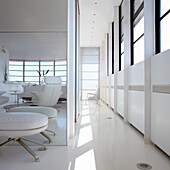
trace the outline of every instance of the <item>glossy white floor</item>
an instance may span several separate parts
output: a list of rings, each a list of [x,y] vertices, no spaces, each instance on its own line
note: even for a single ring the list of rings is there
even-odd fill
[[[21,147],[15,146],[7,146],[0,148],[0,170],[48,170],[115,170],[137,170],[136,165],[139,162],[145,162],[151,164],[153,170],[170,170],[170,158],[166,155],[156,147],[152,145],[148,145],[144,144],[143,140],[143,136],[136,130],[128,124],[124,124],[123,119],[118,115],[113,113],[105,104],[101,103],[100,106],[95,104],[95,102],[91,102],[87,104],[89,105],[83,104],[82,107],[82,116],[80,117],[80,121],[77,126],[76,136],[73,143],[73,146],[66,147],[56,146],[49,146],[47,151],[43,152],[36,152],[40,157],[41,162],[37,163],[33,162],[32,157],[24,151]],[[113,119],[106,119],[110,117]],[[35,149],[37,147],[32,147]]]

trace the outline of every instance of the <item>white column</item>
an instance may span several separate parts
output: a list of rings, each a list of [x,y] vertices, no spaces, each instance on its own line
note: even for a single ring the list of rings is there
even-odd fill
[[[118,7],[114,7],[114,42],[115,46],[114,51],[114,112],[117,113],[117,73],[119,70],[119,16]]]
[[[113,74],[112,73],[112,23],[109,23],[108,25],[109,39],[109,75]]]
[[[145,56],[145,123],[144,128],[145,126],[144,133],[144,137],[145,143],[150,143],[151,139],[151,56],[155,55],[154,54],[154,1],[152,0],[144,0],[144,35],[145,33],[144,38]]]
[[[130,65],[130,2],[129,0],[125,0],[124,3],[124,15],[125,13],[124,18],[124,46],[125,44],[124,49],[124,122],[128,122],[128,68]]]
[[[75,0],[68,0],[68,8],[67,27],[68,34],[67,35],[67,61],[68,65],[67,70],[67,108],[67,144],[69,144],[69,138],[71,138],[74,136],[75,128],[75,122],[74,124],[75,116]]]

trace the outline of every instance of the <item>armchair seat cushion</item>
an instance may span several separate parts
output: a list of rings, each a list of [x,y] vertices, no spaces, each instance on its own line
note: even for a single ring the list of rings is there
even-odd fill
[[[49,118],[47,119],[51,119],[56,118],[57,114],[57,110],[53,108],[49,107],[37,106],[24,106],[20,107],[17,107],[9,109],[8,112],[31,112],[40,113],[45,115]]]
[[[5,114],[0,114],[0,131],[23,131],[32,130],[44,127],[48,125],[48,117],[39,113],[27,112],[8,112]]]

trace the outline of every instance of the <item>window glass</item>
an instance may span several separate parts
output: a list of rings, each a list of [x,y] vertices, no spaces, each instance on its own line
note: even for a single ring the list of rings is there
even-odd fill
[[[82,89],[93,89],[94,90],[98,88],[98,80],[83,80],[82,87]]]
[[[21,76],[22,78],[23,74],[23,71],[11,71],[10,69],[9,74],[11,76]]]
[[[121,70],[124,70],[124,52],[121,56]]]
[[[39,66],[39,62],[37,61],[25,61],[25,65],[30,66]]]
[[[166,17],[161,20],[161,52],[165,51],[166,50],[170,49],[170,15],[169,13]]]
[[[67,70],[67,67],[65,66],[55,66],[55,70],[64,70],[62,71]]]
[[[124,51],[124,40],[121,44],[121,55]]]
[[[9,61],[9,65],[10,65],[13,66],[11,65],[23,66],[23,61]]]
[[[39,70],[39,66],[35,65],[29,66],[31,65],[27,66],[29,65],[25,65],[25,71],[31,70],[35,71],[33,70]]]
[[[38,84],[39,82],[39,72],[38,74],[39,69],[40,69],[41,77],[43,75],[43,69],[45,73],[48,69],[49,71],[47,75],[48,76],[54,76],[54,70],[55,72],[55,76],[59,76],[62,78],[64,86],[66,83],[66,72],[67,68],[66,64],[66,60],[58,60],[60,61],[55,61],[55,71],[54,68],[54,61],[16,61],[9,61],[9,80],[12,81],[21,81],[25,80],[25,82],[36,83]],[[25,62],[25,66],[23,68],[23,65]],[[42,77],[40,79],[41,82],[42,78]],[[40,63],[40,67],[39,65]],[[26,70],[23,70],[24,69]]]
[[[66,71],[56,71],[55,74],[55,76],[66,76],[67,72],[66,74]]]
[[[67,64],[66,60],[58,60],[60,61],[55,61],[55,65],[66,65]]]
[[[39,82],[39,77],[37,77],[33,76],[35,77],[25,77],[25,81],[27,82],[31,82],[31,81],[35,82]]]
[[[142,4],[143,0],[134,0],[134,8],[133,12],[136,13],[136,12],[140,6]]]
[[[54,64],[54,62],[52,61],[42,61],[40,62],[41,66],[45,66],[43,65],[47,66],[51,66],[49,65],[53,66]]]
[[[29,76],[30,78],[30,76],[35,77],[33,76],[38,77],[39,77],[39,75],[37,71],[36,70],[32,71],[26,71],[25,69],[25,76]]]
[[[135,42],[144,32],[144,17],[142,17],[142,18],[134,28],[134,38],[133,42]]]
[[[44,71],[50,70],[53,71],[54,70],[54,66],[52,65],[47,65],[49,66],[45,65],[41,65],[40,67],[41,71],[45,70]]]
[[[144,11],[143,0],[135,0],[134,3],[133,5],[132,3],[133,8],[134,9],[130,9],[133,11],[132,19],[133,17],[133,22],[131,23],[132,31],[132,38],[131,43],[132,47],[133,47],[131,52],[132,56],[131,56],[132,58],[131,63],[132,65],[142,61],[144,60]],[[132,2],[133,4],[133,1],[131,1]]]
[[[98,71],[98,64],[82,64],[82,70],[85,71]]]
[[[19,65],[20,66],[9,65],[9,70],[17,70],[15,71],[19,70],[22,71],[23,70],[23,66]]]
[[[139,38],[139,42],[138,40],[134,45],[134,64],[135,64],[144,60],[144,35],[140,40]]]
[[[170,0],[161,0],[161,16],[165,14],[170,8]]]
[[[98,72],[93,72],[91,73],[85,72],[82,73],[82,78],[85,79],[94,79],[98,80],[98,76],[99,76]]]
[[[23,81],[23,77],[15,77],[17,76],[14,77],[10,76],[9,79],[9,81],[21,81],[22,82]]]
[[[119,25],[120,29],[119,27],[120,31],[121,31],[119,36],[120,42],[119,47],[120,45],[119,49],[120,47],[119,51],[120,49],[119,53],[120,51],[119,58],[119,64],[120,62],[119,69],[120,71],[124,69],[124,53],[123,55],[124,51],[124,28],[125,30],[124,16],[125,4],[123,0],[122,4],[121,4],[119,9],[121,10],[119,21],[120,22]]]

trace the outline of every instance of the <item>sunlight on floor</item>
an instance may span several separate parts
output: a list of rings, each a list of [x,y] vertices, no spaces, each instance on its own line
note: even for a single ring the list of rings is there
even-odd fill
[[[90,120],[90,116],[86,116],[82,117],[81,121],[81,125],[82,125],[92,122]]]
[[[88,110],[83,110],[82,112],[82,116],[89,115],[89,110],[87,109]]]
[[[86,126],[88,127],[81,128],[80,131],[79,136],[78,143],[77,147],[79,147],[83,145],[88,143],[89,142],[93,140],[92,129],[92,127],[90,126]]]
[[[95,158],[94,153],[94,149],[91,150],[85,153],[77,158],[76,157],[75,166],[74,170],[96,170]]]

